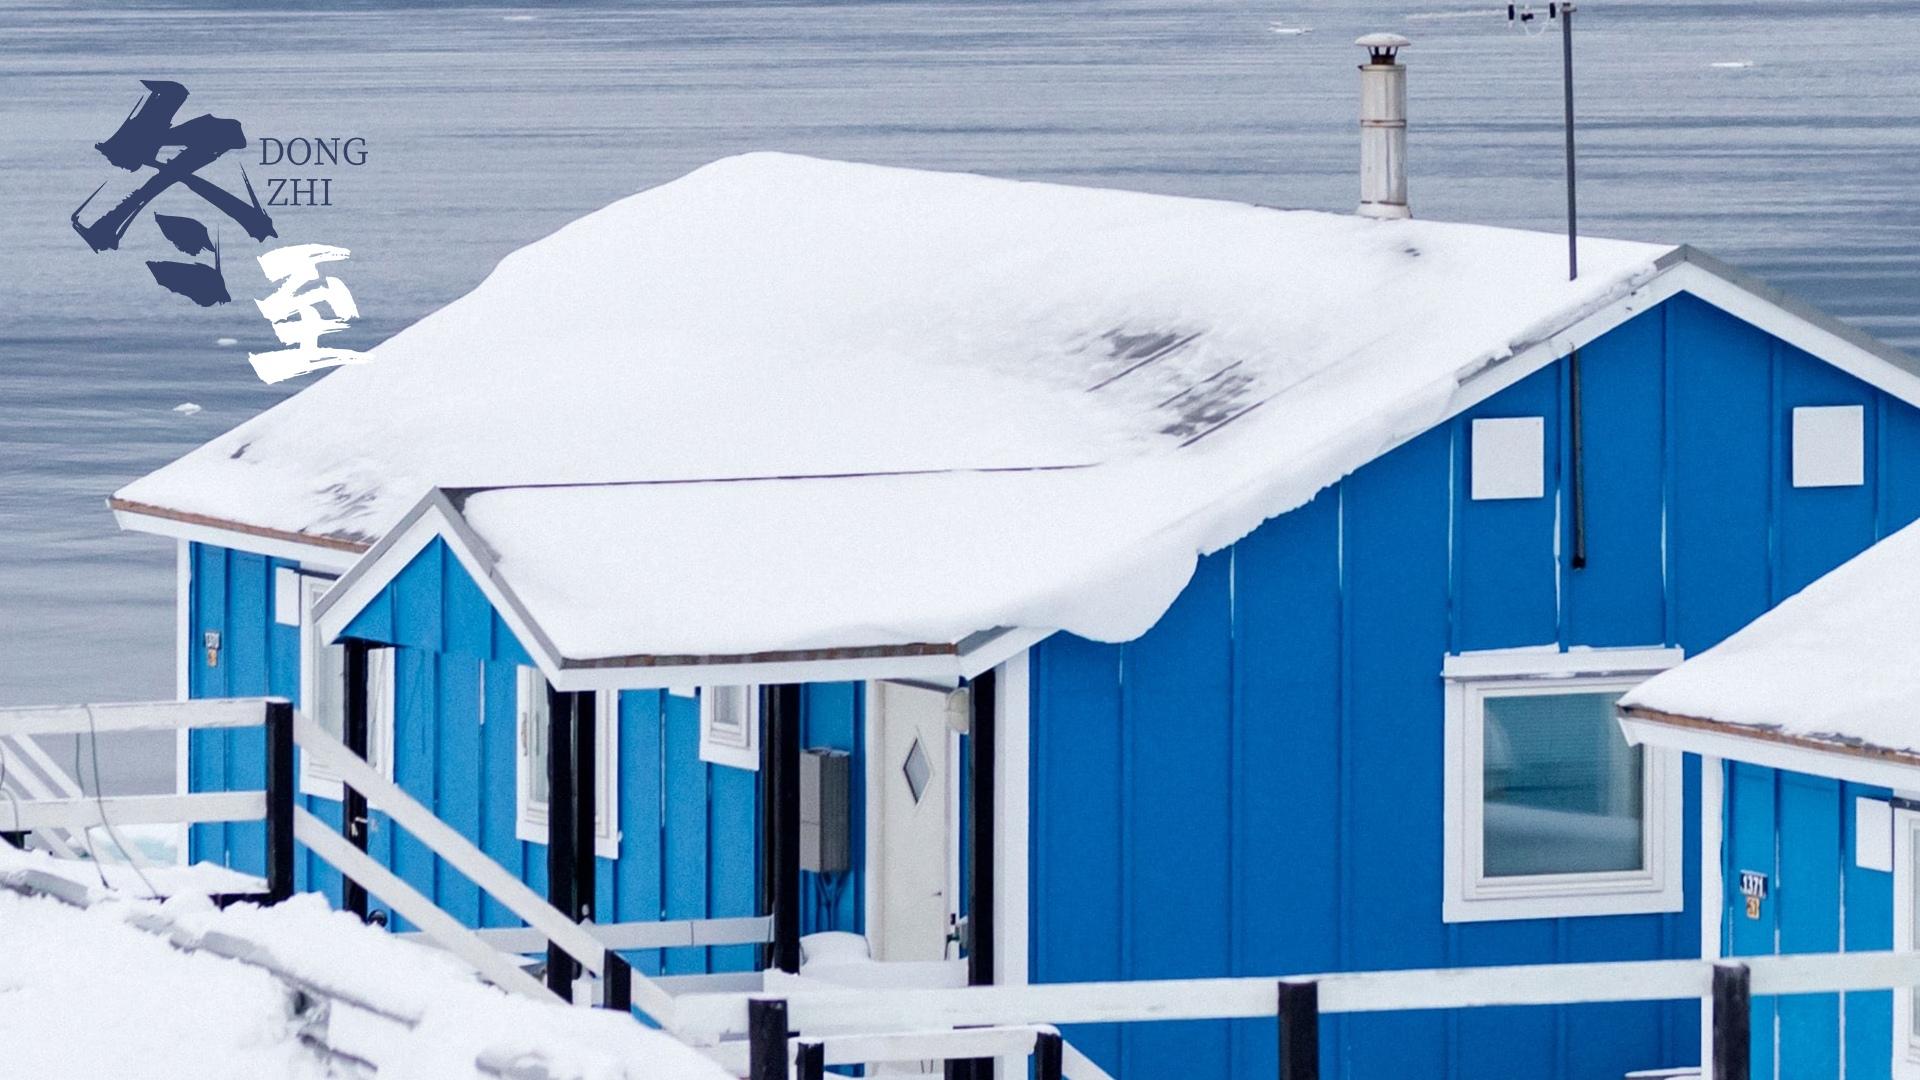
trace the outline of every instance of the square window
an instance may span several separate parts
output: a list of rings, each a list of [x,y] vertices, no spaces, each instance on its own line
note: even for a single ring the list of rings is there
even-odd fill
[[[334,737],[344,738],[346,646],[322,641],[313,614],[316,605],[335,582],[333,578],[297,574],[301,661],[299,703],[301,711]],[[368,651],[368,673],[371,685],[368,703],[368,762],[385,777],[392,778],[395,683],[392,649],[381,647]],[[302,754],[300,759],[299,784],[302,794],[336,800],[344,797],[340,779]]]
[[[1792,409],[1792,483],[1795,488],[1857,486],[1864,484],[1864,407],[1859,405],[1798,407]]]
[[[1488,878],[1517,878],[1549,874],[1637,871],[1644,866],[1643,749],[1628,746],[1613,716],[1618,691],[1580,693],[1522,693],[1487,695],[1482,702],[1483,874]]]
[[[1545,449],[1544,444],[1544,418],[1539,417],[1475,419],[1471,425],[1471,497],[1475,500],[1533,499],[1544,496]]]
[[[524,842],[547,844],[550,800],[551,716],[548,682],[536,668],[517,668],[516,693],[517,758],[516,763],[516,837]],[[619,693],[613,690],[596,693],[594,745],[595,771],[595,847],[597,856],[611,859],[619,857],[618,804],[618,765]]]
[[[1680,753],[1628,745],[1615,716],[1615,703],[1628,689],[1681,659],[1677,649],[1528,651],[1450,657],[1443,673],[1447,678],[1444,920],[1451,922],[1676,911],[1682,907],[1682,779]]]
[[[707,686],[699,689],[700,717],[699,758],[707,763],[757,771],[759,767],[758,731],[759,723],[759,687],[739,685],[735,686]]]

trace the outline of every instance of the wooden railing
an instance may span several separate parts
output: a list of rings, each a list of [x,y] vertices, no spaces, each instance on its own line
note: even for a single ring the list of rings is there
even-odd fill
[[[727,1061],[738,1057],[737,1040],[748,1041],[752,1080],[778,1080],[800,1065],[799,1046],[814,1042],[830,1047],[858,1033],[883,1033],[912,1044],[913,1058],[982,1056],[963,1041],[1003,1039],[1006,1050],[1020,1054],[1029,1034],[1053,1025],[1191,1020],[1273,1019],[1278,1024],[1281,1080],[1314,1080],[1319,1076],[1318,1021],[1323,1014],[1694,999],[1711,1003],[1713,1051],[1707,1075],[1716,1080],[1748,1080],[1750,997],[1877,990],[1920,985],[1920,951],[1753,956],[1730,960],[1668,960],[1334,973],[1286,978],[1223,978],[965,987],[956,989],[823,990],[794,993],[777,1000],[763,994],[690,994],[679,998],[676,1033]],[[1098,1074],[1068,1064],[1061,1075],[1081,1080]],[[779,1024],[765,1018],[777,1011]]]

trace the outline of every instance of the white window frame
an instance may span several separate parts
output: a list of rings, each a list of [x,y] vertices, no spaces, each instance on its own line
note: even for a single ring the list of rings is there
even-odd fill
[[[700,729],[698,755],[701,761],[712,764],[755,771],[760,767],[759,729],[760,725],[760,687],[753,685],[707,686],[698,689]],[[719,695],[737,693],[744,695],[745,730],[742,738],[714,730]]]
[[[1897,951],[1910,951],[1916,948],[1915,924],[1916,880],[1914,844],[1920,837],[1920,812],[1897,806],[1894,812],[1893,907],[1893,948]],[[1914,987],[1893,988],[1893,1011],[1892,1080],[1920,1080],[1920,1035],[1913,1024]]]
[[[537,668],[518,667],[516,683],[516,744],[515,763],[516,793],[516,836],[519,840],[544,845],[548,843],[548,803],[533,796],[533,720],[546,720],[548,682]],[[618,827],[618,691],[596,691],[595,726],[595,853],[599,858],[618,859],[621,836]]]
[[[394,774],[394,736],[396,695],[392,648],[380,647],[368,651],[368,673],[373,686],[368,701],[368,736],[367,755],[369,764],[390,780]],[[299,606],[300,668],[300,698],[302,709],[310,708],[316,700],[319,658],[326,648],[344,648],[323,642],[313,613],[319,600],[330,590],[337,578],[302,573],[297,575]],[[299,789],[303,795],[339,801],[344,795],[341,779],[305,753],[300,755]]]
[[[1670,912],[1683,910],[1684,805],[1682,753],[1649,746],[1643,748],[1642,868],[1638,870],[1553,874],[1491,878],[1484,874],[1484,703],[1490,697],[1624,691],[1684,659],[1679,649],[1574,649],[1537,648],[1470,653],[1447,657],[1442,672],[1446,684],[1443,920],[1447,923]]]

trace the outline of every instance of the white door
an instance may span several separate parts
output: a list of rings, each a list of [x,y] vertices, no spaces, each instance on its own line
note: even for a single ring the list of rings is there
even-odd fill
[[[870,934],[876,959],[891,961],[924,961],[946,959],[951,916],[957,911],[958,737],[949,715],[965,716],[965,694],[882,682],[871,684],[868,699],[869,797],[876,812],[870,847]]]

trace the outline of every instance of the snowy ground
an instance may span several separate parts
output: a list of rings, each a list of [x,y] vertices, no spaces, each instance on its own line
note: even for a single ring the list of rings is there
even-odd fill
[[[475,1065],[536,1067],[555,1080],[716,1080],[725,1074],[693,1050],[624,1016],[512,998],[478,982],[471,970],[444,953],[398,939],[327,907],[321,896],[303,895],[273,909],[242,905],[220,912],[199,896],[181,895],[162,903],[107,896],[84,864],[66,864],[0,847],[0,879],[30,869],[52,870],[95,887],[93,906],[83,910],[51,898],[0,891],[0,1073],[39,1080],[240,1080],[301,1080],[368,1075],[367,1067],[329,1053],[328,1046],[377,1064],[380,1080],[443,1080],[500,1074]],[[216,940],[221,953],[244,952],[262,961],[256,965],[212,954]]]

